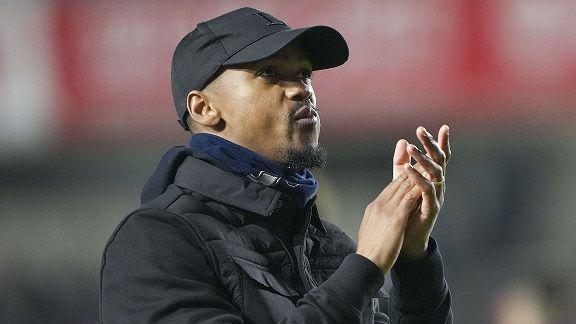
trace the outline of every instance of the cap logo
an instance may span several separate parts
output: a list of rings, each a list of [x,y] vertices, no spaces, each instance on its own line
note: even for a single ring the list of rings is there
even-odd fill
[[[267,26],[278,25],[282,25],[286,26],[287,25],[283,22],[266,13],[260,12],[254,12],[253,15],[260,17],[266,21],[267,25]]]

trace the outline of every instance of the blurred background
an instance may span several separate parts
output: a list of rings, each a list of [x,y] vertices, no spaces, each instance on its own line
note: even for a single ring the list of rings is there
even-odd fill
[[[0,323],[98,323],[99,264],[104,244],[120,220],[139,205],[140,190],[167,148],[187,143],[189,136],[177,123],[169,85],[171,55],[178,41],[200,22],[242,6],[253,6],[278,17],[294,28],[325,23],[338,29],[349,42],[350,60],[342,67],[315,73],[314,84],[322,118],[322,141],[329,151],[329,166],[317,173],[321,183],[319,195],[321,214],[355,238],[365,207],[391,179],[391,160],[395,142],[402,137],[414,143],[416,126],[423,125],[434,134],[443,123],[450,125],[453,156],[447,174],[447,198],[434,232],[444,257],[446,278],[452,290],[455,323],[576,323],[576,291],[576,172],[576,0],[301,1],[0,1],[0,209]]]

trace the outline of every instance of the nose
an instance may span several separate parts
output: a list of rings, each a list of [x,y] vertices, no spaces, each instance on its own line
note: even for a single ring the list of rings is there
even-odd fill
[[[308,100],[312,96],[313,92],[312,86],[308,83],[302,81],[299,79],[297,80],[286,81],[285,90],[286,97],[294,101],[303,101]]]

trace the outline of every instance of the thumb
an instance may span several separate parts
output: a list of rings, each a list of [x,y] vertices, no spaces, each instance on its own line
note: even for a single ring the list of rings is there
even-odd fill
[[[403,173],[404,171],[403,165],[406,163],[411,163],[411,158],[407,150],[408,142],[404,139],[400,139],[396,144],[393,159],[393,179],[396,179],[399,175]]]

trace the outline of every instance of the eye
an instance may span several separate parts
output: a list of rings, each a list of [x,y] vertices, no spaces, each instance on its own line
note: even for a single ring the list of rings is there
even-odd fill
[[[297,74],[298,78],[299,78],[304,81],[309,81],[312,77],[313,74],[311,70],[306,68],[304,69],[299,70]]]
[[[272,78],[278,76],[278,72],[276,68],[273,66],[268,66],[263,68],[257,72],[257,75],[260,76],[267,78]]]

